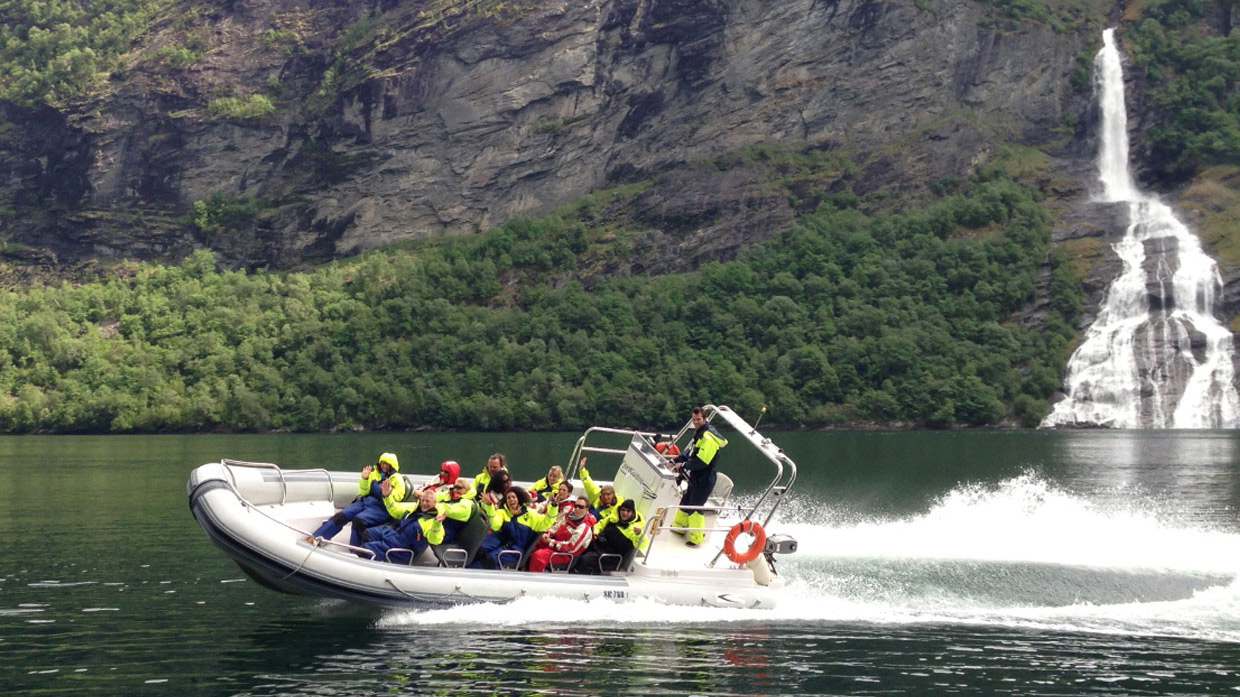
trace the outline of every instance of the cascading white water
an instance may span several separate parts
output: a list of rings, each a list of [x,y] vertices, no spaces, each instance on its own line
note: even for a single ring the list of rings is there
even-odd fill
[[[1041,427],[1088,425],[1122,428],[1234,428],[1240,425],[1240,400],[1235,387],[1232,334],[1214,315],[1222,281],[1215,262],[1204,253],[1198,240],[1161,200],[1136,188],[1128,168],[1128,141],[1122,64],[1113,29],[1104,30],[1104,45],[1094,61],[1101,114],[1099,178],[1102,185],[1101,202],[1128,202],[1129,226],[1123,238],[1114,247],[1124,269],[1110,287],[1097,318],[1068,362],[1065,388],[1067,395],[1043,421]]]

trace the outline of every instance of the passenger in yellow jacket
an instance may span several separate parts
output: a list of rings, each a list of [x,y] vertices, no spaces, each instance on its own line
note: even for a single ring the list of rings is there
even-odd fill
[[[520,556],[502,554],[507,551],[515,551],[524,555],[539,538],[539,534],[551,527],[556,519],[556,513],[545,514],[530,504],[528,492],[515,486],[506,493],[504,506],[491,517],[492,532],[482,542],[471,567],[499,568],[509,557],[516,559]]]
[[[475,491],[469,479],[465,478],[459,478],[449,486],[440,486],[434,490],[437,502],[448,502],[463,499],[473,501],[475,500]]]
[[[600,486],[593,481],[586,466],[587,458],[583,456],[579,462],[579,475],[591,506],[590,511],[598,522],[594,528],[594,535],[601,533],[605,519],[614,513],[618,507],[625,499],[617,495],[613,486],[608,484]]]
[[[606,519],[600,522],[603,526],[601,532],[597,533],[589,548],[580,557],[572,569],[572,573],[585,574],[596,574],[601,572],[600,561],[606,562],[602,555],[617,555],[622,559],[644,547],[647,541],[644,532],[644,519],[636,511],[634,503],[630,498],[617,506],[616,511]],[[605,570],[616,570],[611,567]]]
[[[461,479],[445,490],[446,497],[437,493],[437,509],[445,514],[443,544],[455,542],[459,534],[480,507],[473,498],[474,493],[468,479]]]
[[[563,469],[558,465],[554,465],[550,467],[546,476],[536,481],[529,490],[532,500],[536,502],[542,502],[554,496],[560,483],[564,480]]]
[[[507,471],[506,458],[503,454],[498,452],[491,455],[488,459],[483,471],[478,474],[474,480],[475,494],[474,499],[481,499],[483,494],[487,491],[493,477],[500,471]]]
[[[352,523],[350,545],[357,546],[363,542],[363,531],[368,528],[386,523],[395,516],[388,511],[387,500],[403,500],[406,490],[404,480],[399,474],[399,461],[394,453],[386,452],[380,455],[376,464],[363,466],[357,489],[358,493],[354,501],[320,525],[310,538],[332,539],[348,523]],[[387,494],[382,490],[386,482]]]
[[[381,526],[369,529],[367,533],[371,539],[364,544],[364,548],[374,553],[376,560],[397,563],[408,563],[430,545],[443,543],[445,536],[444,522],[449,512],[441,508],[447,504],[437,504],[433,490],[425,490],[416,504],[408,503],[399,504],[402,514],[398,527]]]

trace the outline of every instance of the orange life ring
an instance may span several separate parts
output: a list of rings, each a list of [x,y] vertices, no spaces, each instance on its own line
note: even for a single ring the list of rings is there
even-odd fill
[[[747,519],[736,523],[728,532],[723,545],[723,550],[726,556],[733,562],[737,564],[745,564],[756,558],[764,550],[766,539],[766,534],[761,524]],[[736,539],[742,533],[750,534],[754,538],[748,549],[742,553],[738,553],[735,546]]]
[[[662,453],[668,456],[678,456],[681,452],[678,446],[674,443],[666,441],[662,441],[654,445],[657,452]]]

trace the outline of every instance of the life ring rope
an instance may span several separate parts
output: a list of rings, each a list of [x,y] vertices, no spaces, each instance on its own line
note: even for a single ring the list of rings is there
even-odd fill
[[[747,519],[737,523],[729,530],[723,545],[723,550],[726,556],[733,562],[737,564],[746,564],[759,556],[765,547],[766,534],[761,524],[751,520]],[[736,539],[742,534],[752,535],[753,539],[748,548],[743,552],[738,552],[736,548]]]

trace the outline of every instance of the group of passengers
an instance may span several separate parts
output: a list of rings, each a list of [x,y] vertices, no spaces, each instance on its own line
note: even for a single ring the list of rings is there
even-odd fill
[[[624,556],[644,545],[643,522],[632,501],[618,497],[611,484],[597,485],[592,479],[583,456],[578,467],[585,494],[573,497],[574,487],[557,465],[527,490],[513,484],[503,453],[494,453],[473,481],[460,477],[460,464],[451,460],[441,462],[439,476],[408,492],[395,453],[383,453],[376,464],[362,467],[356,500],[315,529],[308,541],[333,538],[347,524],[352,524],[349,545],[366,550],[365,556],[397,563],[408,563],[430,545],[452,544],[478,510],[490,524],[470,568],[514,568],[528,553],[527,568],[534,572],[569,569],[575,573],[599,573],[602,555]]]

